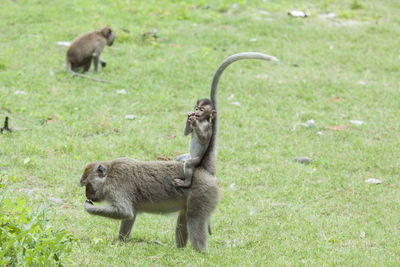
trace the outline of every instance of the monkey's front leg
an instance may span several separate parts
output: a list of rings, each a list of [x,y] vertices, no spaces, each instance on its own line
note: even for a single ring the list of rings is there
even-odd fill
[[[120,219],[124,220],[127,219],[133,219],[134,215],[132,210],[133,209],[128,207],[120,205],[102,206],[94,206],[92,202],[87,200],[86,200],[84,204],[84,207],[87,212],[93,215],[96,215],[110,218],[115,219]]]
[[[130,219],[122,220],[120,227],[118,239],[123,242],[127,240],[129,237],[132,229],[135,222],[136,216],[136,214],[135,213],[132,219]]]
[[[186,136],[192,132],[193,131],[192,126],[192,124],[195,120],[195,113],[193,112],[189,112],[188,115],[184,131],[184,135]]]
[[[100,63],[103,68],[106,67],[107,62],[102,58],[100,56],[99,61]]]

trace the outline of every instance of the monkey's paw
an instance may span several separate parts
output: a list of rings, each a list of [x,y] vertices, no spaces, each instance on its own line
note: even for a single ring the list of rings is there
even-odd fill
[[[187,185],[186,183],[185,185],[185,181],[180,179],[175,179],[174,178],[173,183],[175,187],[185,188],[190,187],[190,184]]]
[[[85,210],[89,209],[94,206],[93,202],[89,200],[85,200],[84,205]]]
[[[192,117],[188,117],[188,122],[193,125],[197,119],[196,118],[195,116],[190,116]]]

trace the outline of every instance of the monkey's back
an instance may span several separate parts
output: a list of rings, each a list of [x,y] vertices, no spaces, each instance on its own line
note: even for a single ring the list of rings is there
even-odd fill
[[[136,212],[163,213],[167,213],[179,211],[187,207],[189,211],[202,210],[210,212],[216,208],[220,198],[220,189],[216,177],[210,174],[201,166],[195,169],[192,182],[192,186],[188,189],[178,188],[173,184],[173,179],[184,179],[184,163],[175,161],[141,161],[130,158],[118,158],[109,163],[110,168],[107,172],[107,182],[110,188],[116,187],[119,188],[124,184],[124,192],[131,202]]]
[[[183,189],[177,188],[173,185],[173,179],[184,179],[183,163],[174,161],[141,161],[130,158],[120,158],[112,161],[111,168],[107,175],[108,183],[115,184],[124,184],[126,193],[132,202],[135,209],[139,212],[167,213],[176,211],[181,209],[182,205],[185,205],[186,197]]]

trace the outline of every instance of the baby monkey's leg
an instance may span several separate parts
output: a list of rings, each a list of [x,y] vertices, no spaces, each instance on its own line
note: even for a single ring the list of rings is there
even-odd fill
[[[182,187],[186,188],[191,186],[193,173],[194,172],[194,168],[200,164],[201,160],[200,156],[195,158],[190,159],[184,162],[184,174],[185,178],[184,180],[180,179],[174,179],[174,182],[173,182],[176,187]]]

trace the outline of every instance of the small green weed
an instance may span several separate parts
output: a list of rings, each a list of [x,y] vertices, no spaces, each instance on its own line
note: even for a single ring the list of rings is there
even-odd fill
[[[48,217],[48,207],[44,205],[40,206],[36,211],[32,211],[27,204],[25,199],[20,197],[12,201],[3,194],[0,198],[0,266],[11,265],[25,266],[36,265],[56,265],[61,266],[68,262],[72,263],[68,256],[72,250],[78,243],[76,239],[64,229],[57,229],[50,225]],[[6,177],[2,176],[0,180],[0,187],[4,186],[4,180],[14,181],[19,180],[12,177]]]

